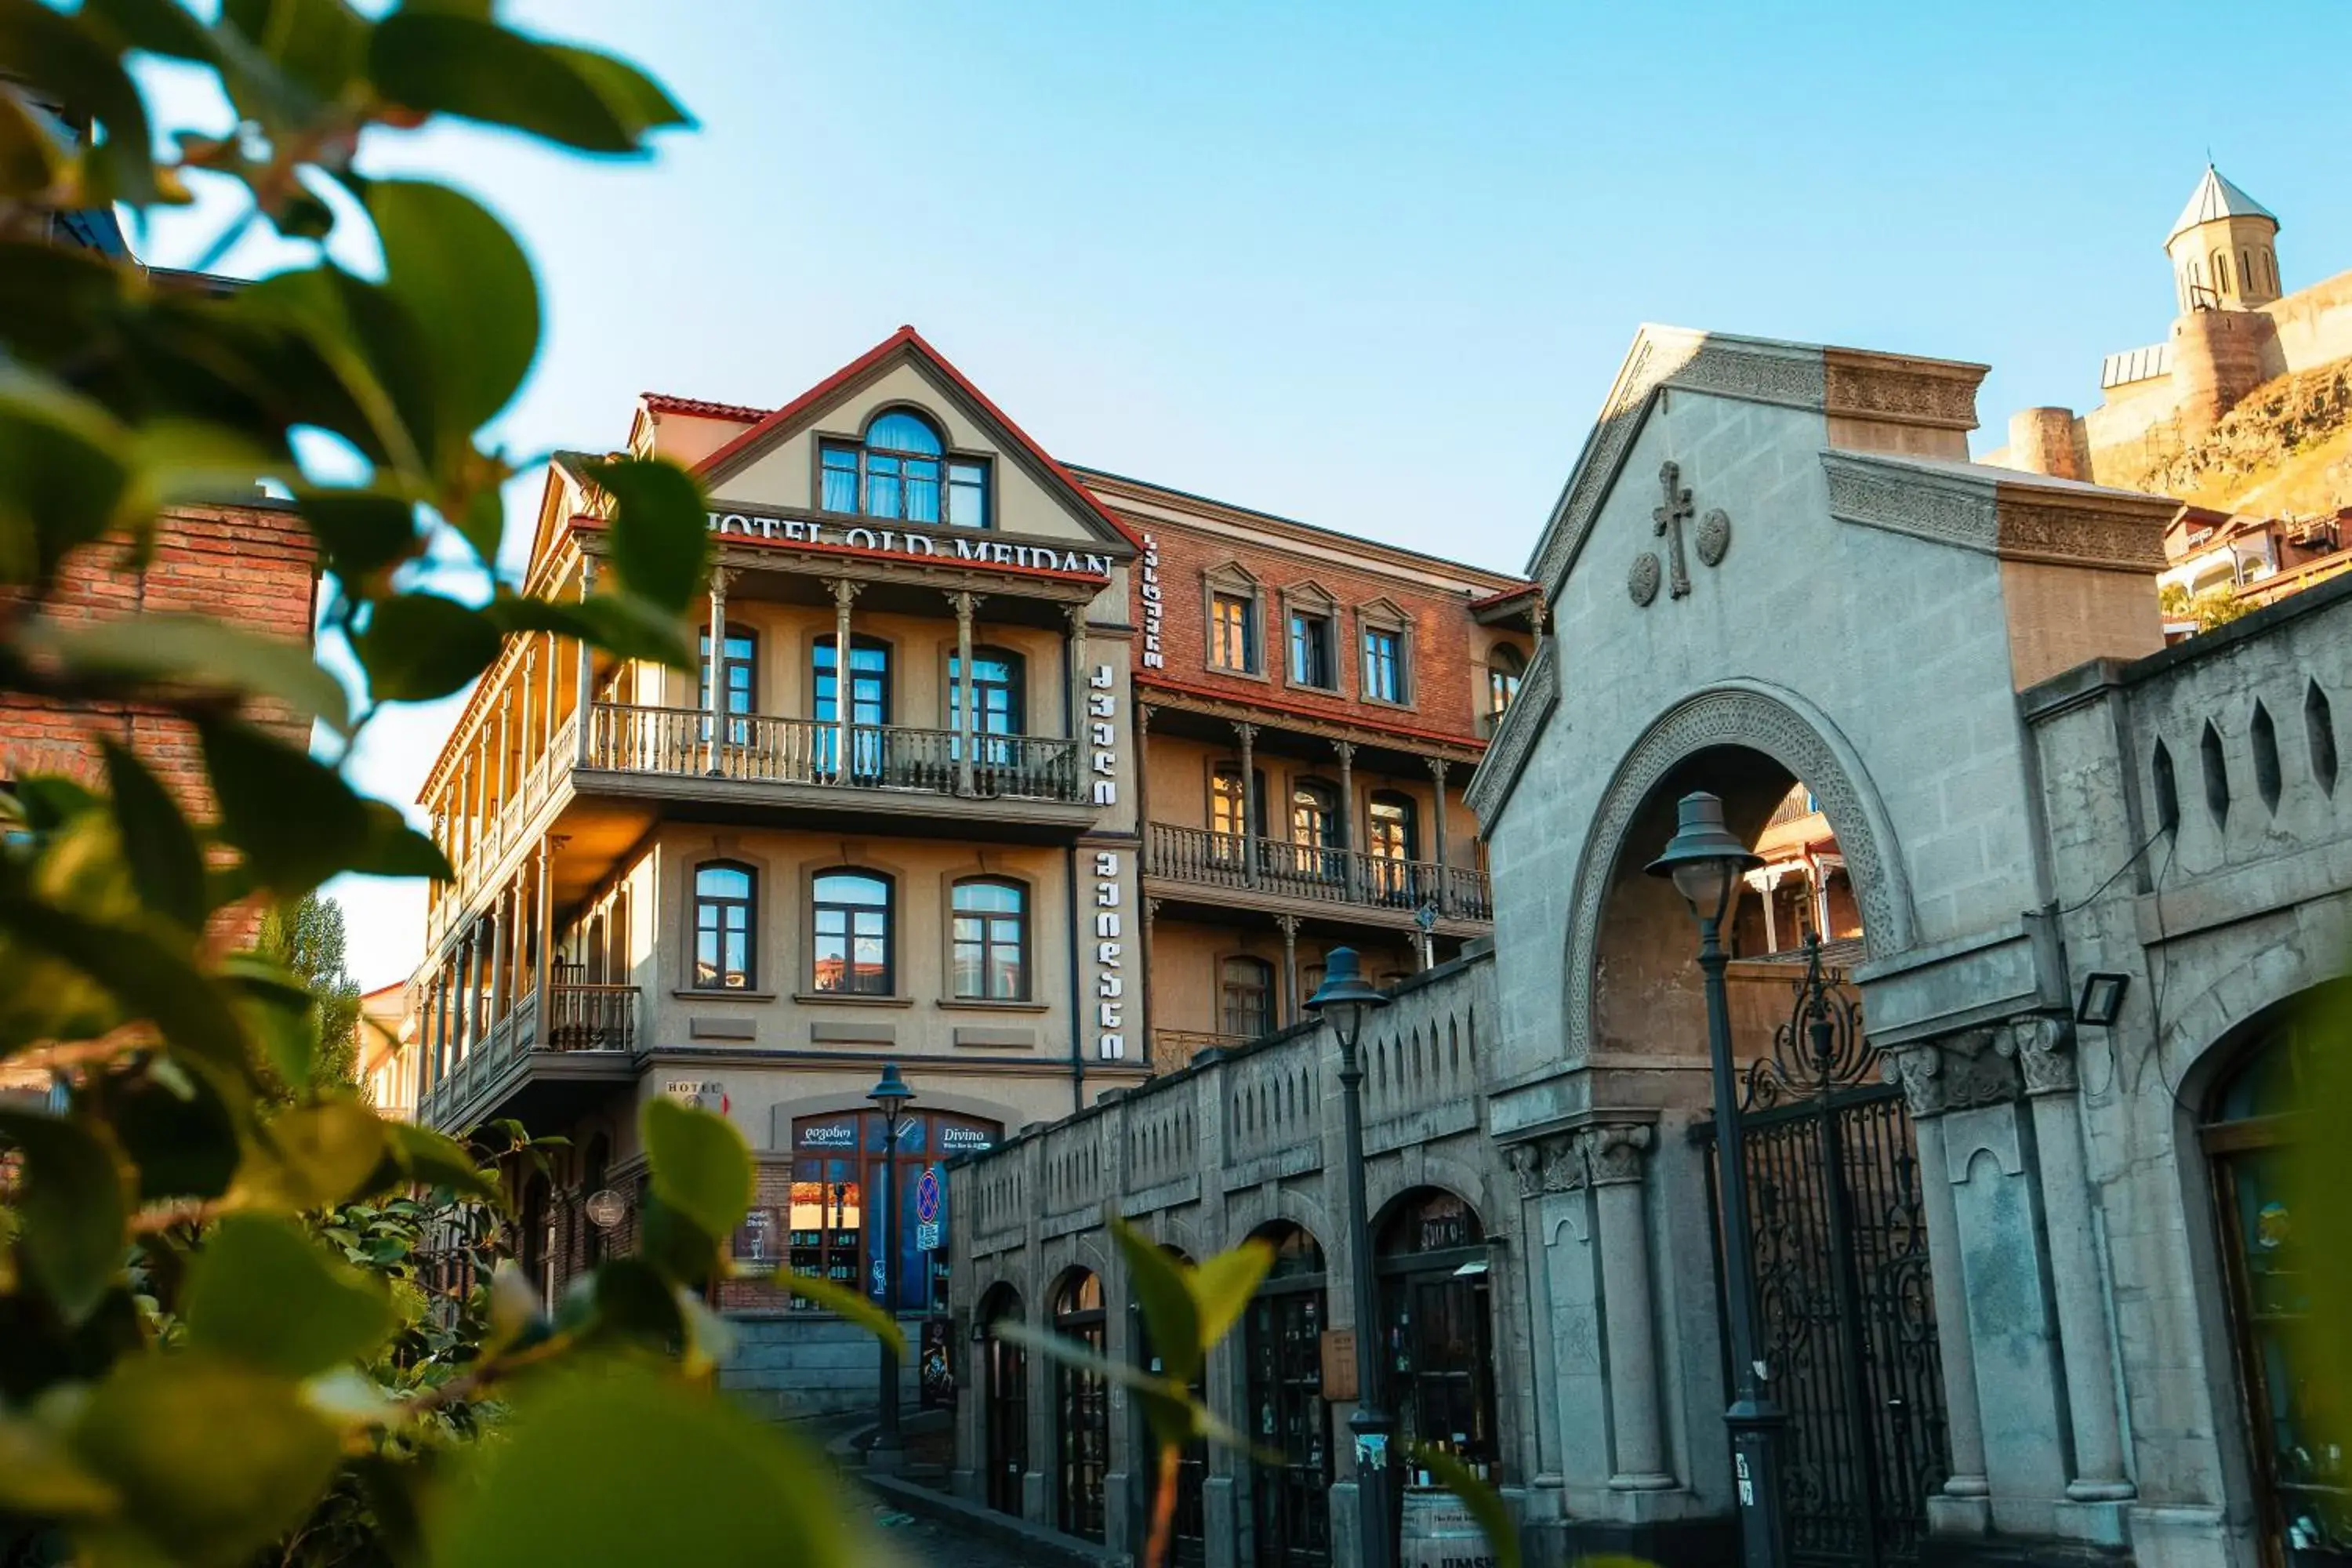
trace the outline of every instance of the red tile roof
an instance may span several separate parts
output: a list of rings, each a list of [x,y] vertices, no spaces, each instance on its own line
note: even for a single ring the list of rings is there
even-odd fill
[[[647,408],[659,413],[674,413],[698,416],[721,418],[747,424],[755,423],[765,418],[771,411],[766,409],[703,400],[655,392],[644,392],[639,396]]]

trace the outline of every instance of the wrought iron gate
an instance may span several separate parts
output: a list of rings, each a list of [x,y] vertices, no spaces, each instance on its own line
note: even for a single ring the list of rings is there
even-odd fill
[[[1880,1081],[1878,1055],[1863,1036],[1858,1006],[1836,973],[1823,971],[1813,943],[1790,1021],[1776,1030],[1773,1050],[1748,1068],[1739,1129],[1749,1194],[1760,1346],[1772,1394],[1788,1417],[1781,1446],[1782,1490],[1790,1563],[1809,1568],[1915,1563],[1926,1533],[1926,1500],[1949,1475],[1945,1404],[1916,1143],[1901,1089]],[[1712,1153],[1713,1125],[1696,1131]]]

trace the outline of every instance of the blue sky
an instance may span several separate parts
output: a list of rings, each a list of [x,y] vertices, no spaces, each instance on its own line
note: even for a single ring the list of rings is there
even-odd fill
[[[2352,12],[2341,0],[2282,0],[2249,32],[2205,4],[1755,5],[908,5],[542,0],[504,6],[509,20],[617,50],[651,68],[701,122],[644,164],[582,161],[468,128],[383,141],[369,165],[433,169],[482,195],[522,234],[543,276],[549,331],[539,370],[499,428],[514,450],[618,445],[635,394],[649,389],[772,406],[910,321],[1056,455],[1380,539],[1510,570],[1521,567],[1637,322],[1645,321],[1989,362],[1977,449],[1999,445],[2009,412],[2033,403],[2095,404],[2099,355],[2162,338],[2173,306],[2161,242],[2207,158],[2281,216],[2280,266],[2290,289],[2352,266],[2352,182],[2340,112]],[[403,977],[416,957],[422,897],[414,888],[345,884],[355,973],[371,985]],[[358,762],[364,783],[406,803],[450,721],[446,704],[387,721]],[[151,236],[155,259],[185,262],[209,218],[203,214]],[[510,495],[509,550],[520,551],[535,483]],[[253,247],[229,270],[270,266]]]

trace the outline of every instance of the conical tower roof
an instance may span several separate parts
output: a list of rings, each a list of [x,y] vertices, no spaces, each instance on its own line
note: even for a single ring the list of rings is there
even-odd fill
[[[2168,246],[2183,232],[2205,223],[2232,216],[2257,216],[2270,221],[2275,230],[2279,223],[2275,216],[2225,177],[2220,175],[2216,167],[2210,163],[2166,240]]]

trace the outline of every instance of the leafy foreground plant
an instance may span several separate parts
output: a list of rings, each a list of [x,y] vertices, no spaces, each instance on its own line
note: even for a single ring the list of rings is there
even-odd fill
[[[750,1154],[727,1121],[656,1100],[642,1126],[651,1189],[638,1214],[636,1255],[606,1261],[551,1307],[506,1263],[505,1165],[540,1153],[498,1128],[476,1149],[377,1117],[317,1066],[321,1001],[254,934],[339,872],[447,878],[436,845],[346,781],[338,762],[383,703],[436,699],[464,689],[514,632],[552,632],[627,658],[688,663],[682,617],[707,569],[702,497],[674,466],[622,458],[594,471],[612,501],[601,594],[563,603],[499,586],[480,605],[433,591],[424,563],[452,549],[493,571],[509,458],[478,436],[520,388],[541,342],[539,286],[514,237],[472,199],[431,181],[366,179],[352,163],[363,139],[455,114],[596,154],[628,155],[686,117],[657,84],[624,60],[502,27],[487,0],[405,5],[371,20],[341,0],[225,0],[210,23],[169,0],[0,1],[0,698],[137,711],[192,737],[201,773],[168,785],[142,754],[92,735],[102,779],[19,778],[0,803],[0,1068],[53,1080],[52,1110],[0,1109],[0,1548],[12,1563],[861,1563],[816,1457],[724,1405],[707,1387],[722,1333],[702,1300],[753,1194]],[[60,611],[66,564],[137,569],[174,503],[250,500],[263,482],[289,498],[320,553],[321,642],[346,659],[349,685],[305,650],[203,616],[89,622]],[[310,247],[310,260],[236,290],[193,287],[49,242],[60,214],[177,203],[205,179],[234,184],[243,200],[205,263],[260,226]],[[136,52],[210,71],[236,116],[226,132],[157,125],[124,61]],[[295,459],[297,432],[321,434],[363,461],[358,483],[321,484]],[[370,228],[383,264],[365,278],[329,260],[320,244],[341,224]],[[52,109],[93,127],[78,154],[52,137]]]

